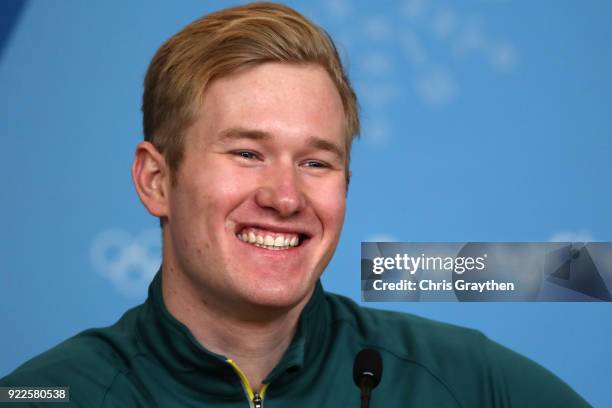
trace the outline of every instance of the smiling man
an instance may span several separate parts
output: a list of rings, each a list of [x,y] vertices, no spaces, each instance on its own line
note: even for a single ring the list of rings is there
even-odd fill
[[[344,219],[351,144],[359,129],[356,99],[331,39],[320,29],[290,8],[276,4],[258,3],[219,11],[195,21],[165,43],[156,53],[146,74],[143,107],[145,140],[137,148],[131,174],[138,194],[148,211],[162,222],[163,265],[151,284],[147,302],[130,310],[112,327],[85,331],[26,363],[0,381],[4,387],[70,387],[70,405],[88,407],[133,407],[137,406],[190,407],[358,407],[361,394],[353,382],[353,364],[358,353],[366,347],[379,352],[385,372],[370,401],[372,407],[578,407],[589,406],[563,382],[538,365],[493,342],[476,331],[433,322],[410,315],[361,308],[351,300],[323,291],[319,279],[336,249]],[[359,280],[359,271],[346,272]]]
[[[189,328],[200,343],[220,354],[232,356],[247,376],[258,388],[286,350],[297,326],[298,318],[336,247],[344,218],[347,181],[346,121],[342,99],[324,67],[308,62],[294,64],[264,61],[218,78],[208,86],[192,124],[185,130],[181,161],[176,170],[170,169],[163,154],[156,148],[156,133],[139,145],[133,167],[134,180],[140,197],[151,213],[163,220],[163,253],[162,284],[164,301],[169,311]]]

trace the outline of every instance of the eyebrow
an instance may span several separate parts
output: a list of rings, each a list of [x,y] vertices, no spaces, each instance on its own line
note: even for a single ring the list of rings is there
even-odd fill
[[[257,130],[252,130],[240,128],[231,128],[223,130],[219,135],[218,140],[223,143],[235,140],[247,139],[252,140],[267,140],[271,138],[270,134],[266,132]]]
[[[344,151],[341,147],[334,143],[319,137],[312,136],[307,139],[307,145],[316,149],[327,151],[335,155],[340,159],[344,159],[345,155]]]
[[[237,140],[269,140],[274,137],[268,132],[253,129],[235,128],[230,128],[220,132],[218,139],[219,142],[224,143]],[[306,141],[306,145],[315,149],[327,151],[337,156],[341,159],[344,159],[345,155],[344,149],[335,143],[329,141],[320,137],[314,136],[309,136]]]

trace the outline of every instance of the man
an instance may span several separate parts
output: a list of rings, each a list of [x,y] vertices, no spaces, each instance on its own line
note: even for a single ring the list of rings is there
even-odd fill
[[[337,245],[344,217],[351,143],[359,128],[356,99],[333,45],[325,33],[290,8],[261,2],[214,13],[192,23],[160,47],[146,75],[143,103],[145,141],[138,145],[132,170],[135,187],[146,209],[161,220],[163,235],[163,265],[151,285],[147,302],[127,312],[113,327],[85,331],[23,365],[0,382],[2,386],[69,386],[72,405],[94,407],[164,406],[259,407],[348,407],[359,405],[360,391],[353,383],[352,368],[356,354],[365,347],[377,350],[383,359],[384,374],[371,399],[371,407],[468,407],[589,406],[577,394],[540,366],[488,340],[480,333],[402,314],[362,309],[349,299],[325,293],[318,281]]]

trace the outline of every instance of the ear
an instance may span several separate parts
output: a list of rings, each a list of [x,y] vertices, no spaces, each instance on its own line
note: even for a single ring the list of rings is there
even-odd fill
[[[150,213],[155,216],[161,218],[167,217],[168,210],[169,171],[164,157],[150,142],[145,141],[138,144],[131,170],[133,182],[140,200]]]

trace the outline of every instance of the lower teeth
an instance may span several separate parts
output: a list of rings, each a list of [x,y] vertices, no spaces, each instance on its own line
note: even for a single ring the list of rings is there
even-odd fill
[[[290,248],[287,246],[278,247],[274,246],[269,246],[262,244],[254,243],[253,245],[263,248],[271,250],[282,250]]]

